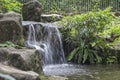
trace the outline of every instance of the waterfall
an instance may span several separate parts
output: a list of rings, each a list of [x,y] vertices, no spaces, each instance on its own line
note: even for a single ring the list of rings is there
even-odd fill
[[[54,64],[60,64],[65,63],[65,61],[64,52],[62,46],[61,35],[58,29],[58,28],[53,25],[49,23],[50,24],[42,24],[42,26],[39,24],[29,24],[28,37],[27,36],[26,46],[29,48],[35,48],[42,54],[42,58],[43,62],[42,60],[44,67],[45,65]]]

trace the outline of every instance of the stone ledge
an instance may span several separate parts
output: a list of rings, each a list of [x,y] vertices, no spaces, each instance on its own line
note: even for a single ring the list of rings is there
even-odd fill
[[[11,76],[14,77],[16,80],[40,80],[40,78],[39,78],[39,74],[38,74],[32,71],[23,71],[9,66],[7,66],[0,63],[0,73],[2,73],[2,74],[6,74]],[[4,78],[6,78],[4,77]],[[6,80],[6,79],[5,79]],[[8,80],[8,79],[7,80]]]

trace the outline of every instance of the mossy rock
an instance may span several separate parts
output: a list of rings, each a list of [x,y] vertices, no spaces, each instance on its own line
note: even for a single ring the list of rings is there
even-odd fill
[[[7,41],[10,41],[16,44],[23,45],[24,43],[23,34],[23,30],[21,22],[21,18],[20,14],[13,12],[9,12],[11,13],[2,14],[1,12],[0,17],[0,43],[3,43]]]
[[[35,21],[40,22],[41,20],[42,6],[40,2],[36,0],[31,0],[23,4],[22,11],[23,20],[26,21]]]

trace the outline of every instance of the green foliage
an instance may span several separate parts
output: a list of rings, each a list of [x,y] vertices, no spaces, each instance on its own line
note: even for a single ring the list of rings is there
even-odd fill
[[[119,17],[117,18],[116,16],[115,18],[110,25],[107,26],[103,32],[98,35],[104,38],[107,38],[113,40],[111,44],[108,45],[113,45],[118,44],[118,43],[120,39],[120,21]]]
[[[109,64],[118,62],[117,61],[117,60],[116,56],[108,56],[106,62]]]
[[[64,32],[63,30],[63,36],[64,38],[68,38],[68,37],[72,38],[73,42],[76,42],[77,46],[77,48],[76,48],[72,51],[68,57],[68,60],[73,60],[78,63],[100,63],[102,62],[102,58],[101,55],[104,56],[103,53],[106,53],[106,56],[109,52],[109,49],[110,47],[103,38],[102,38],[98,35],[101,34],[108,26],[113,20],[113,16],[110,12],[110,10],[112,9],[108,8],[104,10],[99,10],[98,12],[94,11],[87,13],[79,15],[77,15],[66,17],[61,21],[64,23],[61,23],[65,26],[64,29],[64,30],[68,32]]]
[[[113,11],[118,11],[119,9],[119,4],[118,0],[37,0],[40,1],[42,4],[42,11],[45,13],[62,13],[60,14],[67,13],[74,13],[72,12],[77,13],[83,13],[81,12],[91,11],[91,10],[100,8],[101,9],[105,9],[107,7],[111,6],[113,7]],[[0,0],[0,12],[4,12],[13,11],[20,12],[22,3],[30,1],[31,0]]]
[[[0,44],[0,47],[12,47],[16,48],[21,49],[22,47],[11,42],[7,41],[6,43],[2,44]]]
[[[38,0],[42,3],[43,7],[42,5],[43,11],[43,12],[52,13],[80,13],[90,11],[94,9],[99,9],[97,8],[104,9],[110,6],[113,7],[114,12],[115,11],[119,10],[119,5],[118,7],[119,3],[118,0]]]
[[[77,48],[73,50],[67,58],[68,61],[72,60],[72,59],[79,49],[80,48]]]
[[[21,10],[22,4],[16,0],[1,0],[0,3],[1,4],[0,7],[0,12],[7,12],[12,11],[19,12],[20,14]]]
[[[72,12],[76,13],[80,13],[93,10],[94,9],[99,9],[97,8],[104,9],[107,7],[112,6],[114,11],[118,11],[119,7],[119,3],[118,0],[37,0],[40,1],[42,4],[42,11],[45,13],[62,13],[60,14],[67,13],[74,13]],[[0,3],[1,7],[0,5],[0,12],[3,12],[12,11],[10,10],[20,12],[21,8],[21,3],[27,2],[31,0],[1,0]]]

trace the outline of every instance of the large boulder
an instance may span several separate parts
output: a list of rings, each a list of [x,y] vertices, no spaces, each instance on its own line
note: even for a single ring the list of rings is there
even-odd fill
[[[11,41],[17,44],[18,44],[22,45],[23,43],[23,31],[21,22],[21,18],[20,14],[14,12],[10,12],[10,13],[3,14],[2,12],[0,15],[0,43],[3,43],[7,41]]]
[[[8,48],[0,48],[0,63],[7,65],[16,67],[16,68],[27,71],[30,70],[34,71],[38,73],[43,74],[42,66],[40,53],[34,49],[22,49]]]
[[[41,20],[41,16],[42,6],[40,2],[36,0],[31,0],[27,2],[23,5],[22,10],[23,20],[26,21],[35,21],[40,22]]]
[[[1,77],[0,80],[40,80],[40,78],[39,78],[39,74],[36,73],[32,71],[24,71],[8,66],[2,64],[0,64],[0,73],[2,73],[3,75],[0,75]],[[13,76],[12,77],[8,77],[7,75]],[[12,78],[12,79],[9,78]],[[8,74],[6,75],[6,74]],[[13,78],[13,77],[15,77]],[[4,75],[4,76],[3,76]],[[15,79],[14,78],[15,78]]]

